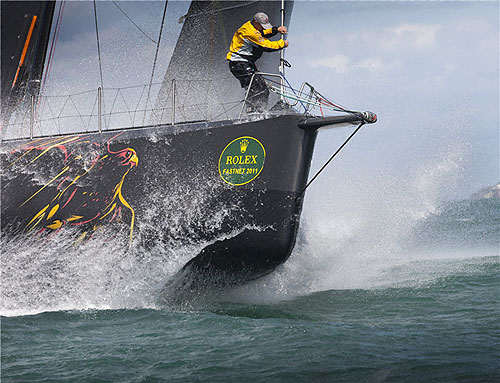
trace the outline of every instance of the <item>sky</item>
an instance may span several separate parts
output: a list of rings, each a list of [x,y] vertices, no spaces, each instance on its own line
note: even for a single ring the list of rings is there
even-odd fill
[[[295,85],[306,79],[333,100],[357,110],[370,110],[377,113],[379,120],[375,125],[365,127],[343,154],[338,166],[348,169],[347,174],[364,174],[358,185],[377,176],[383,180],[389,178],[394,182],[393,188],[400,188],[402,193],[430,193],[429,188],[440,189],[434,192],[437,199],[453,199],[466,198],[478,188],[499,183],[499,1],[449,2],[378,1],[362,2],[346,1],[306,2],[295,2],[289,36],[290,44],[286,58],[294,65],[287,76]],[[337,142],[334,132],[320,133],[313,169],[319,167],[329,156]],[[342,181],[326,176],[326,182],[330,184]]]
[[[353,141],[319,178],[311,192],[311,200],[316,200],[325,191],[334,188],[340,193],[366,199],[367,194],[427,196],[429,200],[445,200],[465,198],[479,189],[499,182],[499,1],[320,1],[295,1],[288,37],[290,44],[285,55],[293,67],[287,71],[287,78],[296,88],[304,81],[311,83],[324,95],[352,109],[374,111],[378,116],[378,123],[363,128]],[[64,82],[67,93],[96,88],[99,84],[96,68],[95,32],[92,2],[67,2],[56,54],[65,60],[54,60],[47,92]],[[103,39],[102,47],[106,87],[121,84],[148,84],[150,73],[133,70],[139,60],[150,62],[157,46],[134,27],[112,3],[102,1],[97,4],[103,33],[123,36],[110,43]],[[157,38],[164,2],[120,2],[118,3],[152,40]],[[316,171],[350,132],[350,130],[319,132],[312,172]],[[189,2],[169,2],[166,24],[166,34],[174,35],[179,32],[178,17],[186,13]],[[155,81],[160,81],[168,63],[168,57],[174,46],[173,41],[164,41],[159,58]],[[75,40],[80,47],[75,50]]]

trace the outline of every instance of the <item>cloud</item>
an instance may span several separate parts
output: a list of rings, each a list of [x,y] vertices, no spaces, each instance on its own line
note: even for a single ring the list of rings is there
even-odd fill
[[[377,27],[360,31],[348,32],[344,35],[318,33],[314,39],[323,47],[322,56],[307,61],[308,66],[313,69],[320,68],[326,68],[340,74],[344,74],[355,71],[376,72],[380,73],[390,70],[400,70],[404,61],[406,66],[416,67],[420,65],[419,60],[424,53],[429,54],[429,51],[437,51],[443,43],[444,36],[438,33],[443,27],[436,24],[428,24],[401,22],[385,27]],[[303,48],[311,53],[309,57],[315,57],[309,45]],[[325,56],[325,52],[339,52],[343,53]],[[345,44],[340,44],[343,40]]]
[[[371,71],[379,71],[383,69],[384,68],[384,64],[382,59],[378,58],[366,58],[359,62],[356,66],[357,68],[362,69],[367,69]]]
[[[358,9],[349,2],[345,4],[346,12],[332,22],[318,22],[332,14],[339,4],[318,3],[315,18],[310,16],[314,8],[311,3],[295,2],[297,9],[302,7],[310,19],[304,19],[304,26],[309,36],[286,53],[295,66],[289,75],[292,82],[300,83],[304,78],[326,95],[344,104],[377,112],[379,121],[373,130],[366,130],[365,134],[373,134],[372,139],[367,139],[365,148],[379,152],[380,161],[394,162],[406,173],[405,162],[416,156],[420,159],[439,152],[449,142],[471,142],[470,153],[477,157],[463,159],[464,174],[471,182],[456,187],[465,195],[482,185],[498,181],[498,154],[499,46],[498,5],[486,2],[449,3],[427,2],[421,3],[377,2],[375,11],[360,5]],[[452,174],[457,169],[451,167]]]
[[[382,46],[387,49],[396,49],[402,46],[408,46],[419,49],[426,49],[434,47],[436,40],[436,36],[438,31],[441,27],[437,25],[427,24],[417,24],[403,23],[395,27],[389,28],[384,32],[387,34],[386,38],[381,39]]]
[[[367,70],[373,72],[377,72],[391,68],[398,65],[394,63],[390,65],[384,62],[381,58],[375,57],[370,57],[357,60],[346,55],[339,54],[334,56],[309,61],[308,63],[311,68],[324,68],[331,69],[341,74],[346,74],[346,73],[358,70]]]
[[[332,69],[340,73],[346,73],[349,69],[349,64],[350,58],[345,55],[340,54],[335,56],[319,59],[320,60],[309,61],[309,65],[313,68],[323,67],[327,68]]]

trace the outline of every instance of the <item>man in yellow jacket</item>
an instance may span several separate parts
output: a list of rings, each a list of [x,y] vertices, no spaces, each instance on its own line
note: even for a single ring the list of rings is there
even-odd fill
[[[232,74],[240,81],[241,87],[246,89],[249,85],[253,74],[258,71],[255,63],[261,56],[264,51],[269,52],[281,50],[289,45],[286,40],[269,41],[268,37],[272,37],[278,33],[285,34],[287,30],[286,26],[274,27],[269,23],[268,16],[264,13],[260,12],[254,15],[252,20],[247,22],[238,29],[234,35],[230,46],[230,50],[226,57],[229,62],[229,67]],[[251,88],[248,95],[247,106],[247,113],[258,112],[262,112],[266,110],[268,101],[269,91],[263,78],[259,75],[255,75]]]

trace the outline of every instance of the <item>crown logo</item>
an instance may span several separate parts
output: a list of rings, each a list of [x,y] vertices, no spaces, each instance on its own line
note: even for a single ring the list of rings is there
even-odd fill
[[[247,148],[249,144],[249,141],[247,139],[243,139],[245,140],[240,141],[240,145],[241,153],[245,153]]]

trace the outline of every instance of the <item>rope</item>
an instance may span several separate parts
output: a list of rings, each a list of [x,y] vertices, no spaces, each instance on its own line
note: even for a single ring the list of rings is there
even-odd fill
[[[158,40],[154,59],[150,81],[145,105],[147,106],[150,96],[151,86],[153,81],[156,64],[160,45],[161,41],[162,32],[164,24],[167,9],[168,1],[169,0],[165,0],[165,4],[163,13],[161,26],[160,28]],[[146,115],[146,111],[145,110],[142,123],[144,124],[145,119]]]
[[[65,3],[65,0],[63,0],[60,5],[53,34],[51,46],[47,63],[48,63],[48,68],[44,76],[40,94],[44,94],[46,82],[50,76],[51,69],[52,65],[53,54],[54,54],[58,38],[61,22],[63,12]]]
[[[284,75],[284,71],[279,70],[282,76],[285,80],[287,84],[293,92],[298,99],[298,96],[293,88],[289,82]],[[304,109],[305,109],[305,113],[309,112],[308,111],[308,110],[304,105],[300,99],[297,100],[301,103],[301,104]]]
[[[298,102],[300,102],[306,111],[306,114],[309,110],[303,104],[308,104],[314,106],[319,107],[322,113],[321,107],[326,107],[335,111],[348,113],[357,115],[360,111],[354,111],[335,103],[328,99],[316,90],[313,88],[309,94],[307,99],[303,97],[301,92],[294,89],[288,81],[281,72],[280,73],[287,83],[284,87],[284,89],[290,89],[293,93],[293,95],[289,93],[283,92],[277,87],[278,86],[281,86],[281,83],[277,81],[272,79],[266,78],[265,81],[276,85],[276,86],[269,86],[269,89],[277,94],[282,96],[296,101],[294,105]],[[316,101],[311,101],[313,95],[314,97],[315,95]],[[297,94],[298,91],[300,95]]]
[[[364,121],[359,124],[359,125],[354,131],[335,152],[321,168],[306,185],[302,190],[297,196],[295,199],[296,202],[302,195],[306,190],[319,175],[328,165],[337,155],[362,127],[365,123],[365,121]]]
[[[314,101],[310,101],[303,98],[300,98],[300,96],[296,97],[286,93],[281,93],[279,90],[274,87],[269,87],[269,89],[277,94],[282,95],[287,98],[297,101],[301,102],[303,104],[307,104],[321,108],[323,106],[329,109],[336,111],[342,111],[347,112],[349,111],[345,110],[340,110],[337,108],[332,106],[319,103]],[[355,113],[356,112],[348,112],[351,113]]]
[[[95,20],[96,36],[97,41],[98,59],[99,63],[100,79],[101,88],[104,88],[103,83],[102,65],[101,58],[100,43],[98,25],[96,7],[96,0],[93,1],[94,11]]]
[[[186,19],[191,18],[213,14],[227,10],[243,7],[254,3],[257,3],[259,1],[252,1],[245,3],[227,7],[205,12],[201,12],[196,14],[187,14],[179,18],[179,24],[182,24]]]
[[[94,11],[95,20],[96,34],[97,43],[98,57],[99,67],[100,77],[100,81],[102,92],[104,92],[103,78],[102,67],[101,55],[100,44],[97,15],[96,8],[96,0],[93,1]],[[102,99],[102,115],[104,115],[105,108],[105,104],[104,97]],[[104,123],[107,122],[105,121],[107,120],[103,119]]]
[[[117,3],[113,0],[113,4],[122,12],[131,23],[151,41],[155,44],[157,44],[158,43],[149,36],[133,21],[120,7]]]

